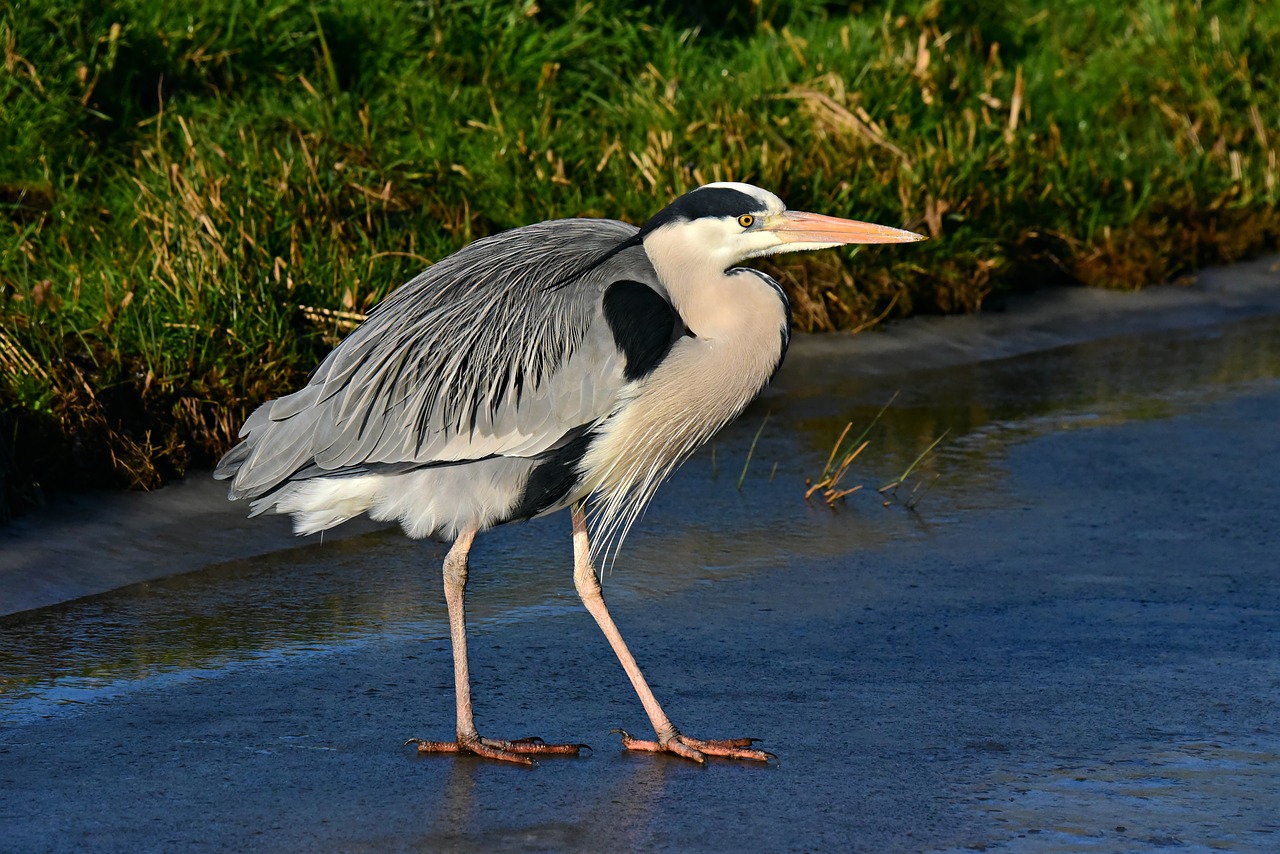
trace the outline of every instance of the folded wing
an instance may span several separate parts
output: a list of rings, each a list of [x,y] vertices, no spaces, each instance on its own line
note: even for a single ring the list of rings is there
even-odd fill
[[[485,238],[446,258],[394,292],[322,362],[305,388],[260,406],[241,428],[242,442],[224,457],[214,476],[232,479],[231,498],[257,498],[290,480],[363,471],[394,471],[479,460],[498,456],[537,457],[555,449],[614,411],[627,384],[626,360],[603,317],[602,300],[607,286],[619,280],[642,282],[666,298],[632,226],[608,220],[556,220]]]

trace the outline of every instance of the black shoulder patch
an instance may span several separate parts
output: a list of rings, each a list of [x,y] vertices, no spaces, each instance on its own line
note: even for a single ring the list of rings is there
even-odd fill
[[[618,348],[626,357],[625,378],[630,382],[649,374],[668,353],[674,341],[684,335],[687,328],[673,306],[653,289],[639,282],[624,280],[611,284],[603,296],[603,311]]]
[[[724,217],[756,212],[761,208],[760,200],[746,193],[727,187],[703,187],[690,192],[676,199],[648,220],[639,233],[640,239],[664,225],[678,220],[689,221],[705,217]]]
[[[582,432],[540,458],[531,471],[523,492],[511,514],[511,520],[529,519],[554,506],[572,491],[579,481],[578,465],[595,435],[588,430],[580,428]]]

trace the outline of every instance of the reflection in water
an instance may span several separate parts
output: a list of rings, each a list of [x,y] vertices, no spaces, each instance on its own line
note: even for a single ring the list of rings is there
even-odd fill
[[[440,801],[440,820],[430,824],[441,829],[445,835],[463,835],[472,824],[474,808],[476,783],[475,774],[477,763],[472,761],[454,761],[448,763],[447,782],[443,797]],[[427,757],[422,761],[431,761],[441,757]]]
[[[607,595],[614,601],[650,596],[786,563],[790,554],[846,554],[875,543],[927,536],[930,525],[952,523],[967,508],[1002,500],[1002,457],[1009,444],[1049,432],[1172,415],[1280,376],[1280,318],[1266,318],[1213,328],[1105,340],[1014,358],[887,378],[849,380],[839,358],[783,376],[781,385],[716,442],[715,457],[704,451],[680,471],[633,533],[615,573],[606,573]],[[55,714],[59,708],[243,660],[318,654],[390,634],[447,638],[439,576],[443,545],[409,541],[395,531],[383,531],[220,565],[78,601],[0,619],[0,721]],[[468,605],[473,627],[530,619],[579,607],[572,592],[568,520],[557,517],[502,529],[477,541]],[[818,474],[843,424],[868,425],[895,391],[899,397],[881,419],[849,480],[868,485],[835,511],[802,501],[804,479]],[[916,515],[895,504],[888,513],[875,487],[893,479],[944,430],[949,438],[920,466],[919,479],[941,478]],[[760,438],[742,491],[735,484],[765,411],[772,414]],[[648,774],[665,764],[638,763],[636,774]],[[456,763],[454,773],[465,776],[470,763]]]
[[[818,371],[806,369],[802,388],[793,375],[783,377],[788,425],[802,430],[810,447],[828,449],[846,422],[853,421],[857,432],[873,420],[885,402],[898,394],[874,431],[862,468],[867,487],[878,486],[899,474],[922,450],[946,430],[949,435],[927,462],[926,473],[943,473],[943,485],[961,480],[969,486],[955,497],[963,508],[984,489],[998,487],[1003,449],[1014,442],[1049,432],[1164,417],[1242,390],[1240,385],[1280,378],[1280,320],[1269,316],[1230,325],[1124,337],[1053,349],[1017,357],[913,374],[848,381],[848,367],[827,359]]]
[[[501,811],[513,801],[501,794],[511,783],[497,784],[494,764],[468,757],[421,757],[421,761],[446,767],[447,780],[424,825],[432,829],[422,841],[425,850],[461,850],[490,852],[544,850],[654,850],[664,847],[655,841],[655,830],[663,828],[663,811],[670,808],[670,800],[679,780],[702,772],[679,758],[667,756],[618,754],[605,760],[617,766],[601,778],[608,788],[591,790],[589,798],[568,792],[561,809],[538,815],[505,815]],[[544,759],[538,773],[543,776],[554,765],[576,766],[582,759],[566,757]],[[776,773],[772,766],[745,766],[744,773]],[[578,773],[572,781],[558,778],[550,787],[582,785]],[[607,821],[597,812],[600,804],[609,804]]]
[[[621,759],[628,765],[627,774],[613,775],[605,801],[615,805],[615,811],[612,815],[609,830],[610,842],[618,846],[625,841],[627,850],[645,850],[654,848],[651,836],[655,827],[662,827],[661,813],[674,777],[678,774],[686,774],[690,770],[672,757],[664,756],[655,762],[653,756],[630,755]]]

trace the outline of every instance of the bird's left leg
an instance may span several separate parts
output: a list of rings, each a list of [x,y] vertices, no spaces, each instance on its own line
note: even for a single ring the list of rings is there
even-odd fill
[[[579,504],[572,508],[573,535],[575,558],[575,586],[584,605],[596,621],[619,659],[647,713],[657,736],[657,741],[647,741],[634,738],[624,730],[614,730],[622,736],[624,749],[654,752],[670,752],[704,764],[708,755],[768,762],[777,758],[773,754],[750,747],[757,739],[747,738],[704,740],[683,735],[674,726],[661,707],[621,635],[604,602],[600,582],[590,558],[590,548],[585,513]]]
[[[465,591],[468,573],[468,554],[477,531],[463,531],[455,541],[444,561],[444,587],[449,616],[455,674],[455,693],[457,713],[456,742],[436,742],[414,738],[405,743],[416,743],[419,753],[470,753],[494,759],[529,765],[535,764],[529,755],[577,755],[586,744],[547,744],[535,736],[507,741],[480,737],[475,727],[470,688],[465,613]]]

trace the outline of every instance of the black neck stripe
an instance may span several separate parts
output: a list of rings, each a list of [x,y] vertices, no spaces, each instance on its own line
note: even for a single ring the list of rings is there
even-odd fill
[[[586,264],[567,273],[558,280],[544,287],[545,291],[555,290],[577,281],[627,249],[642,245],[642,234],[636,234],[623,241]]]

